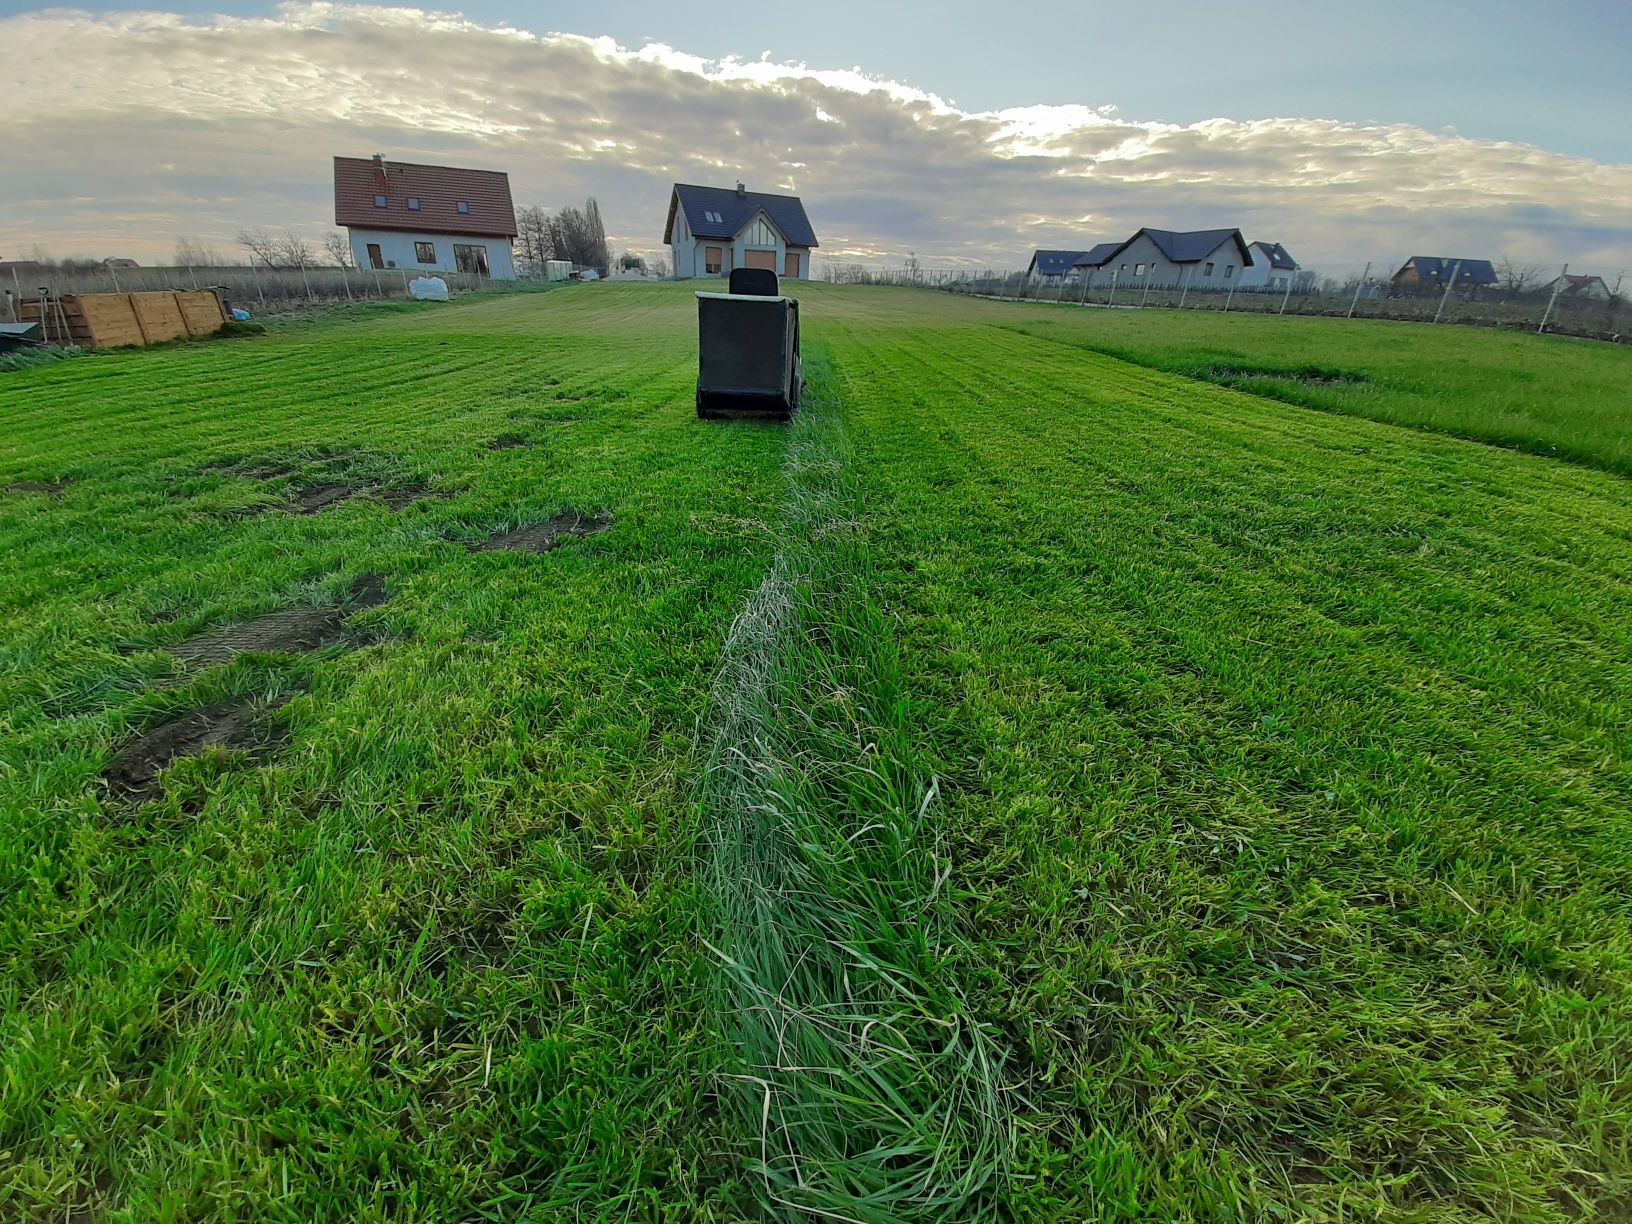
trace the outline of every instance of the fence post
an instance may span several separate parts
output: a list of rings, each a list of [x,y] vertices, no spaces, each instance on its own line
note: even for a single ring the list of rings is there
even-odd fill
[[[198,291],[198,286],[195,269],[189,265],[188,270],[191,282],[194,290]]]
[[[1559,277],[1554,283],[1553,293],[1550,297],[1538,330],[1538,334],[1543,334],[1553,308],[1566,276],[1567,276],[1568,263],[1564,264]]]
[[[1085,303],[1088,290],[1091,284],[1092,277],[1093,273],[1091,268],[1085,268],[1084,272],[1082,288],[1079,294],[1078,304],[1081,305]]]
[[[1433,323],[1438,323],[1445,305],[1457,279],[1462,261],[1458,259],[1453,267],[1452,272],[1433,319]]]
[[[1180,302],[1178,308],[1183,309],[1187,297],[1190,267],[1187,267],[1181,278],[1182,285]]]
[[[353,297],[349,282],[349,268],[342,265],[341,269],[343,282],[345,289],[348,303],[353,302]]]
[[[1287,280],[1287,287],[1280,307],[1277,313],[1283,316],[1291,293],[1294,278],[1289,276]]]
[[[1143,309],[1148,299],[1148,295],[1151,282],[1154,278],[1154,268],[1147,271],[1139,305]]]
[[[1114,297],[1117,285],[1119,272],[1113,269],[1111,282],[1108,295],[1107,307],[1114,305]]]
[[[1352,319],[1358,300],[1361,290],[1364,287],[1369,276],[1370,261],[1368,261],[1357,286],[1348,311],[1347,317]]]
[[[121,292],[116,272],[112,264],[110,263],[106,265],[113,285],[113,289],[115,293]]]
[[[1235,280],[1232,278],[1223,309],[1223,313],[1228,313],[1236,284]]]

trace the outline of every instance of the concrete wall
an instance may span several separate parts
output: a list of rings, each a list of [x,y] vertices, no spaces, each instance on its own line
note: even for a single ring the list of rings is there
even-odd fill
[[[459,235],[371,230],[355,228],[348,231],[354,259],[358,268],[367,269],[372,266],[367,250],[368,243],[377,243],[388,268],[393,261],[397,270],[420,272],[458,271],[453,248],[454,244],[486,246],[490,276],[495,279],[512,279],[516,276],[510,240],[502,238],[487,238]],[[432,242],[435,248],[436,262],[422,263],[417,260],[415,242]]]

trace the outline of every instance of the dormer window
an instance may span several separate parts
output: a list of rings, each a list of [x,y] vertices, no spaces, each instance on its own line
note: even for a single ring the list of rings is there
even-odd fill
[[[421,206],[420,199],[416,197],[409,197],[407,201],[407,206],[409,210],[418,211]]]
[[[470,210],[469,202],[461,199],[457,204],[457,211],[461,214],[469,214]]]
[[[388,203],[387,195],[377,194],[374,198],[375,207],[383,209],[387,207]]]

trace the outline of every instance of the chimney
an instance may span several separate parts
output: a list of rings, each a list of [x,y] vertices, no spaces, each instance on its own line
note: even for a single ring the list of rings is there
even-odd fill
[[[745,198],[746,193],[745,184],[739,180],[736,185],[736,195],[740,198]]]
[[[376,189],[377,194],[387,194],[387,184],[386,171],[382,154],[375,153],[372,158]]]

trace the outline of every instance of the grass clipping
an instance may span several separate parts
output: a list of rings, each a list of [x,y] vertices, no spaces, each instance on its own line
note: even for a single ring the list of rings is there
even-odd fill
[[[710,869],[719,912],[711,948],[721,965],[714,1023],[728,1047],[726,1097],[755,1139],[754,1171],[776,1215],[863,1221],[941,1219],[976,1213],[1005,1167],[1011,1145],[997,1036],[972,1018],[953,977],[964,950],[944,891],[952,868],[936,851],[931,820],[937,785],[914,771],[894,646],[884,612],[871,601],[856,496],[845,478],[837,407],[817,393],[791,428],[781,549],[732,629],[711,704],[716,727],[702,787],[710,828]]]

